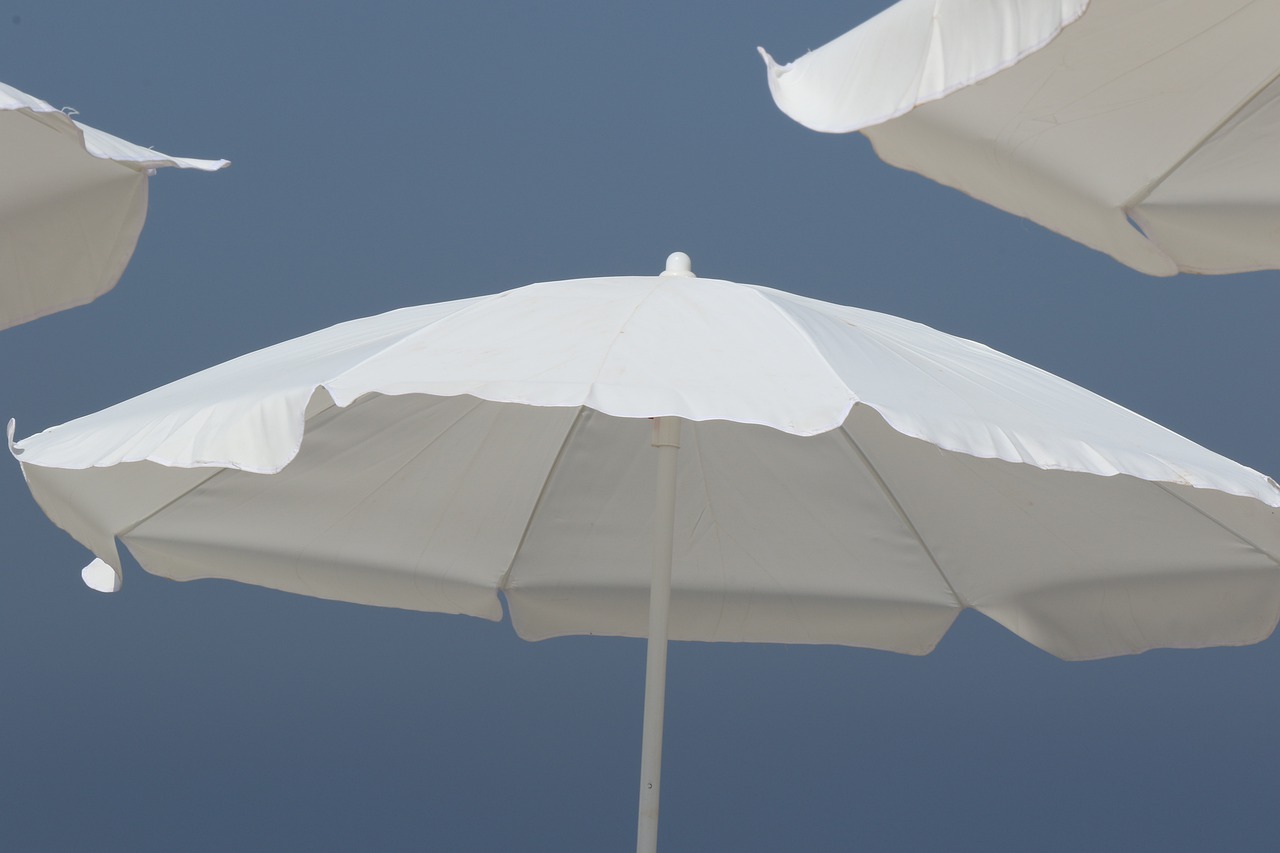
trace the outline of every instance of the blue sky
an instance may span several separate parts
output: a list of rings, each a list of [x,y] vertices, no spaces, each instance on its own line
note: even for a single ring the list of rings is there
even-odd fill
[[[1280,474],[1273,318],[1280,316],[1280,273],[1152,280],[1044,230],[877,161],[863,138],[815,135],[782,116],[769,100],[757,43],[785,62],[876,13],[886,2],[580,3],[76,2],[17,0],[0,12],[0,79],[122,137],[175,155],[231,158],[233,168],[214,175],[161,172],[151,183],[151,212],[136,255],[116,290],[91,305],[0,333],[0,411],[24,436],[259,347],[357,316],[560,278],[660,272],[668,252],[688,251],[700,275],[768,285],[903,316],[985,343],[1082,384],[1257,470]],[[625,850],[633,845],[644,653],[641,641],[577,637],[525,644],[505,624],[343,605],[222,582],[169,583],[130,564],[119,596],[92,594],[78,578],[90,555],[40,514],[13,462],[0,472],[6,591],[0,597],[0,848],[18,850]],[[1082,664],[1057,661],[978,615],[966,612],[935,653],[922,659],[847,648],[674,644],[671,650],[662,818],[662,850],[1270,850],[1280,830],[1276,778],[1280,640],[1240,649],[1163,652]]]

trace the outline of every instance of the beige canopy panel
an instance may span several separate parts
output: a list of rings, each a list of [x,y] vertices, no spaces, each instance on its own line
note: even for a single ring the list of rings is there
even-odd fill
[[[0,149],[7,165],[0,173],[0,330],[88,302],[111,289],[120,278],[134,250],[146,216],[148,176],[156,169],[167,166],[211,172],[229,165],[226,160],[200,160],[172,157],[131,143],[82,124],[43,101],[0,83]]]
[[[778,107],[800,123],[823,132],[864,132],[884,161],[938,181],[1101,251],[1146,274],[1229,273],[1280,267],[1280,0],[904,0],[850,32],[785,66],[766,56],[769,84]]]

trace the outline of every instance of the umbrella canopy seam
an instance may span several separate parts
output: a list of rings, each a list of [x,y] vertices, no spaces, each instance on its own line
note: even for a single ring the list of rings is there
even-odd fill
[[[595,374],[588,385],[587,397],[592,396],[601,375],[609,361],[621,335],[625,333],[626,327],[641,309],[657,292],[659,288],[668,283],[669,280],[659,277],[653,281],[647,294],[635,302],[626,318],[619,323],[613,339],[600,357]],[[674,279],[683,283],[688,280],[681,277]]]
[[[125,545],[126,551],[130,547],[123,541],[124,537],[140,526],[217,478],[235,469],[217,468],[212,470],[211,474],[189,488],[122,528],[112,532],[113,540]],[[102,554],[94,554],[108,564],[120,575],[123,574],[122,560],[117,546],[112,554],[105,558]],[[25,480],[25,467],[23,467],[24,476]]]
[[[344,408],[367,391],[350,397],[337,393],[333,386],[347,374],[354,372],[384,356],[387,350],[395,346],[403,345],[415,337],[436,328],[445,321],[459,317],[504,296],[511,291],[507,291],[473,298],[470,304],[408,331],[393,344],[389,344],[383,347],[316,386],[321,387],[332,397],[336,405]]]
[[[119,540],[141,525],[207,484],[212,480],[236,469],[224,468],[213,468],[210,475],[184,491],[128,525],[114,532],[114,536]]]
[[[1280,568],[1280,557],[1262,547],[1252,540],[1226,524],[1219,519],[1187,500],[1170,489],[1167,484],[1156,481],[1146,481],[1175,499],[1213,523],[1271,561]]]
[[[381,485],[384,486],[404,472],[430,450],[435,441],[444,437],[460,423],[479,408],[485,401],[473,397],[470,407],[459,415],[438,435],[428,441],[384,478]],[[374,489],[359,502],[347,508],[343,515],[330,521],[323,531],[327,533],[337,527],[340,521],[355,514],[361,503],[368,501],[378,489]],[[308,587],[313,586],[304,575],[300,563],[295,568],[294,574],[301,586]],[[430,546],[432,536],[427,536],[424,540],[423,546],[418,550],[417,563],[421,564],[424,555]],[[425,588],[425,579],[418,574],[414,579],[414,586],[425,595],[431,595]],[[451,597],[446,593],[442,596],[450,602],[451,612],[461,613],[465,610],[452,601]],[[352,404],[356,406],[382,395],[371,394],[363,400]],[[441,526],[438,518],[430,531],[433,536]]]
[[[770,296],[770,292],[779,293],[783,292],[760,286],[748,285],[748,289],[769,305],[798,336],[807,346],[817,358],[819,362],[840,386],[844,387],[849,396],[848,404],[840,414],[840,420],[832,429],[840,428],[855,404],[862,401],[856,392],[851,389],[840,374],[832,368],[828,359],[809,333],[798,323],[796,319]],[[849,326],[856,325],[845,320]]]
[[[965,608],[971,607],[960,595],[942,568],[929,545],[925,541],[917,527],[912,521],[893,492],[863,449],[849,431],[843,425],[837,429],[842,434],[872,477],[883,495],[920,546],[953,597],[958,607]]]
[[[525,544],[534,520],[538,513],[551,482],[570,442],[582,421],[587,407],[580,405],[543,480],[539,493],[532,506],[519,539],[512,553],[511,559],[495,587],[504,592],[507,588],[511,574]]]
[[[1268,78],[1222,118],[1173,164],[1158,177],[1145,185],[1123,204],[1122,208],[1128,215],[1136,217],[1135,209],[1144,201],[1176,171],[1198,152],[1228,124],[1249,106],[1265,91],[1280,79],[1280,67],[1275,74]],[[1143,236],[1158,246],[1159,244],[1144,232]]]

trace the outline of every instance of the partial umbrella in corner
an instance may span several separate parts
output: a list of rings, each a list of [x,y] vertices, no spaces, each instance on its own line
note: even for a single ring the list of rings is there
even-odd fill
[[[1280,0],[902,0],[849,32],[784,66],[763,51],[770,90],[779,109],[804,126],[824,133],[865,133],[879,157],[1058,232],[1149,275],[1220,274],[1280,268]]]
[[[86,303],[109,291],[121,277],[133,253],[147,214],[148,177],[163,166],[214,172],[229,165],[228,161],[171,157],[84,125],[42,100],[0,83],[0,151],[9,167],[0,172],[0,330]]]

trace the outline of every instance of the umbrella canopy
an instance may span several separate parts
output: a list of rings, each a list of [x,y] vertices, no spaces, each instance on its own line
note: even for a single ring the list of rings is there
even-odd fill
[[[148,175],[164,166],[213,172],[228,165],[228,161],[172,157],[134,144],[82,124],[43,101],[0,82],[0,146],[9,164],[0,177],[0,330],[91,301],[112,288],[120,278],[134,250],[146,216]]]
[[[799,123],[821,132],[864,132],[881,158],[1045,226],[1148,274],[1223,273],[1280,268],[1280,53],[1275,50],[1275,33],[1280,31],[1280,0],[999,0],[962,0],[941,4],[928,0],[902,0],[871,20],[786,66],[764,54],[771,91],[778,106]]]
[[[179,580],[220,577],[336,600],[501,619],[503,594],[516,632],[530,640],[573,633],[650,637],[649,703],[656,702],[659,722],[666,639],[844,644],[919,654],[930,652],[961,609],[975,607],[1050,653],[1073,660],[1168,647],[1255,643],[1273,631],[1280,608],[1280,486],[1085,390],[982,346],[911,322],[757,286],[694,278],[678,253],[663,276],[584,279],[536,284],[489,296],[411,308],[339,325],[238,359],[13,444],[32,492],[49,517],[93,551],[117,584],[119,538],[148,571]],[[656,767],[650,767],[648,704],[642,810],[652,791],[650,842],[656,839]]]
[[[517,632],[530,639],[569,634],[644,635],[654,472],[647,460],[649,417],[682,418],[672,635],[684,639],[835,643],[925,654],[963,607],[976,607],[1061,658],[1092,658],[1153,648],[1253,642],[1268,635],[1277,617],[1280,491],[1271,480],[1063,380],[981,346],[904,320],[755,286],[679,276],[586,279],[531,285],[491,296],[410,308],[340,325],[254,353],[18,442],[14,448],[36,499],[53,519],[118,571],[117,536],[151,572],[178,579],[222,577],[333,599],[500,619],[503,592]]]

